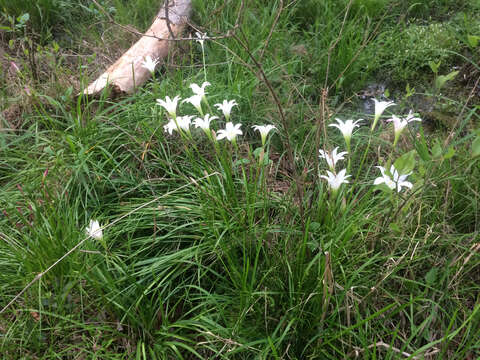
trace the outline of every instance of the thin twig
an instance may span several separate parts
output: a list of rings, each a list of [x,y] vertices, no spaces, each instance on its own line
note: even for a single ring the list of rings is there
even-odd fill
[[[14,298],[4,307],[0,311],[0,315],[8,308],[30,288],[34,283],[40,279],[47,273],[57,265],[81,246],[86,241],[91,237],[87,236],[62,256],[58,259],[45,270],[36,275]],[[102,231],[106,229],[111,227],[120,221],[136,212],[141,209],[151,204],[180,190],[212,176],[221,174],[217,172],[214,172],[203,177],[197,180],[192,181],[174,190],[170,191],[155,198],[134,209],[108,224],[100,229]]]
[[[106,16],[108,20],[107,22],[111,24],[119,27],[127,32],[137,35],[141,37],[150,37],[158,40],[171,41],[195,41],[196,39],[192,37],[172,37],[172,29],[171,29],[168,17],[168,7],[167,5],[165,11],[166,22],[170,33],[170,37],[158,37],[160,36],[146,34],[133,29],[129,26],[123,25],[116,22],[111,16],[96,0],[92,0],[95,4],[100,10]],[[228,38],[232,37],[231,33],[238,27],[238,23],[236,23],[235,26],[224,35],[208,37],[209,40],[216,40],[221,39]],[[194,28],[196,27],[192,26],[187,20],[187,24]],[[167,4],[168,4],[168,0],[166,0]]]
[[[171,28],[169,16],[169,0],[165,0],[165,12],[166,24],[170,34],[170,38],[172,39],[176,39],[175,38],[174,34]]]
[[[367,348],[357,348],[353,351],[351,353],[347,354],[347,357],[351,357],[353,356],[358,357],[362,353],[369,349],[374,348],[382,347],[388,350],[392,350],[392,351],[402,355],[407,358],[414,359],[418,359],[420,358],[416,356],[412,356],[412,354],[403,351],[397,348],[382,341],[380,341],[365,347]]]
[[[262,66],[253,55],[248,46],[248,42],[244,43],[236,34],[231,35],[245,50],[251,60],[252,60],[261,76],[260,79],[264,82],[273,98],[278,110],[282,124],[282,126],[286,136],[285,136],[288,160],[290,164],[293,175],[295,179],[299,204],[300,217],[304,226],[303,189],[303,181],[297,173],[295,166],[295,162],[294,158],[293,149],[290,142],[289,135],[290,135],[288,123],[281,103],[274,89],[264,71]],[[247,41],[246,37],[241,28],[238,28],[244,37],[246,41]]]

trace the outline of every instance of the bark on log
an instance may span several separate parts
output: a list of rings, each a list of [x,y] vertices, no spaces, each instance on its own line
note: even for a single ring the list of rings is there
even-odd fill
[[[144,68],[142,63],[148,55],[153,59],[162,59],[166,57],[170,48],[176,41],[158,40],[171,38],[171,31],[174,37],[178,37],[181,33],[190,16],[191,10],[191,0],[168,0],[161,8],[151,26],[143,36],[126,52],[98,78],[87,87],[83,93],[87,95],[94,95],[103,91],[109,85],[113,90],[114,94],[130,94],[134,92],[136,88],[142,86],[151,76],[150,71]],[[168,2],[168,8],[166,12],[165,7]]]

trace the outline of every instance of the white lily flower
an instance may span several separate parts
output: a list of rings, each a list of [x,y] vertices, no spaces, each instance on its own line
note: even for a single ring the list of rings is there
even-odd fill
[[[231,101],[224,100],[222,104],[218,103],[213,105],[218,108],[217,109],[222,111],[227,121],[230,119],[231,109],[232,111],[233,106],[238,106],[238,105],[235,100],[229,100]]]
[[[392,114],[392,118],[387,120],[389,122],[393,122],[395,135],[394,146],[395,146],[400,136],[400,135],[404,129],[408,124],[409,123],[415,121],[423,121],[419,118],[414,116],[412,110],[410,110],[408,115],[404,118],[400,118]]]
[[[390,106],[397,105],[392,101],[378,101],[377,99],[373,99],[375,103],[375,114],[373,123],[371,129],[373,131],[379,119],[383,113],[385,109],[389,107]]]
[[[200,86],[196,85],[198,84],[192,83],[190,86],[195,95],[200,96],[204,101],[206,100],[206,96],[205,87],[212,85],[207,81],[206,81]]]
[[[352,175],[346,175],[346,169],[342,169],[338,174],[335,174],[327,170],[327,175],[329,176],[321,175],[320,176],[320,177],[326,179],[330,187],[334,193],[338,190],[343,183],[348,183],[350,182],[346,179]]]
[[[242,135],[243,133],[241,129],[239,128],[243,125],[240,123],[234,125],[231,121],[226,123],[226,128],[221,130],[218,130],[216,139],[219,140],[226,138],[230,141],[235,144],[237,134],[238,135]]]
[[[411,173],[400,175],[393,165],[391,165],[390,170],[390,175],[386,173],[386,169],[381,166],[375,166],[381,171],[382,177],[379,177],[374,180],[374,185],[378,185],[383,183],[387,185],[391,190],[396,189],[399,193],[404,185],[405,187],[410,189],[414,186],[411,182],[405,181],[406,179]]]
[[[207,39],[208,39],[207,34],[208,33],[195,32],[196,37],[197,37],[196,41],[199,42],[203,49],[204,44],[204,40]]]
[[[358,123],[360,123],[364,119],[360,119],[356,121],[351,120],[347,120],[344,122],[340,119],[336,118],[337,124],[331,124],[327,125],[330,126],[338,128],[341,132],[345,140],[347,147],[348,152],[350,152],[350,142],[353,130],[357,127],[359,127]]]
[[[335,171],[335,167],[337,162],[344,159],[344,155],[348,154],[348,152],[341,152],[337,154],[338,147],[337,147],[330,153],[327,151],[323,151],[321,148],[319,151],[320,155],[318,156],[325,159],[329,167],[332,171]]]
[[[176,110],[178,103],[178,102],[181,98],[177,95],[172,99],[168,96],[167,95],[165,101],[161,99],[156,99],[158,105],[162,106],[168,113],[171,118],[175,119],[176,117]]]
[[[153,74],[158,63],[159,63],[158,59],[152,59],[150,55],[147,55],[144,61],[142,61],[142,66],[152,73]]]
[[[87,235],[97,240],[101,240],[103,237],[103,233],[100,225],[98,221],[96,220],[90,220],[90,222],[85,231]]]
[[[182,101],[183,103],[187,102],[193,105],[200,114],[200,115],[204,116],[203,111],[201,105],[202,97],[198,95],[194,95]]]
[[[164,126],[164,130],[170,134],[171,136],[173,133],[173,131],[179,131],[180,129],[186,132],[186,133],[190,133],[190,131],[191,119],[195,116],[187,115],[185,116],[179,116],[175,119],[170,119],[170,121],[165,125]]]
[[[210,128],[210,123],[213,119],[214,120],[219,118],[216,116],[210,116],[210,114],[206,113],[203,119],[202,118],[198,118],[194,119],[193,124],[194,124],[196,128],[200,128],[205,131],[208,132]]]
[[[172,135],[174,130],[176,131],[177,129],[177,125],[175,121],[176,120],[170,119],[168,123],[167,124],[162,127],[164,127],[164,131],[169,133],[169,135]]]
[[[262,146],[264,146],[266,142],[266,138],[268,134],[271,130],[276,129],[276,127],[272,125],[268,124],[269,125],[256,125],[252,126],[253,129],[260,132],[261,137],[262,141]]]

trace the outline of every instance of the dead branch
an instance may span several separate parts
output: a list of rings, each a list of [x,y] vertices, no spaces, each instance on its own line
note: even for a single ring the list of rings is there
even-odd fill
[[[191,11],[191,0],[169,0],[162,6],[153,23],[146,33],[125,53],[99,77],[86,88],[83,93],[87,95],[95,95],[100,93],[109,85],[115,94],[130,94],[134,92],[136,88],[144,84],[151,76],[150,71],[143,67],[142,63],[148,55],[153,59],[161,60],[167,56],[173,43],[166,39],[176,39],[183,30],[188,21]]]

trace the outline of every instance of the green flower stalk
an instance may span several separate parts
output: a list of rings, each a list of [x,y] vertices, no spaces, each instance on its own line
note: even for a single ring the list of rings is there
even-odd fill
[[[205,60],[205,52],[204,43],[205,39],[208,39],[207,34],[207,33],[194,32],[197,38],[197,40],[196,41],[200,43],[202,51],[203,66],[204,70],[204,73],[205,83],[207,78]]]

